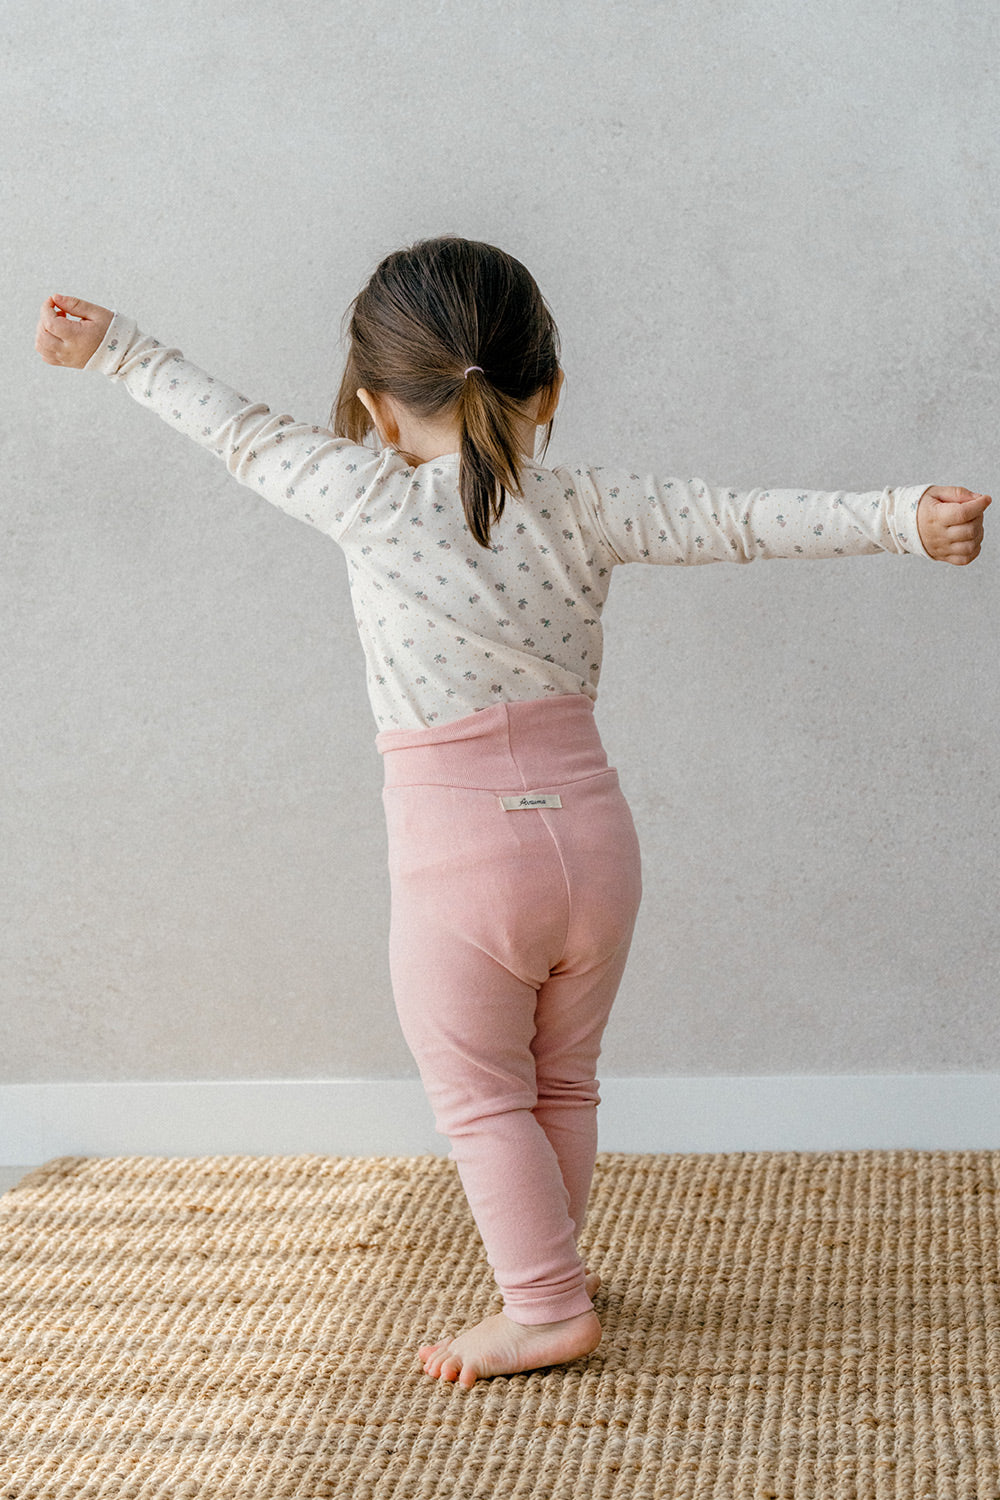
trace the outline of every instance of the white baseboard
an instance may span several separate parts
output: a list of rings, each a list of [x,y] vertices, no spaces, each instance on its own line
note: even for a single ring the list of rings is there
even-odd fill
[[[352,1155],[447,1154],[449,1143],[435,1132],[430,1110],[418,1079],[346,1079],[22,1084],[0,1085],[0,1165],[32,1166],[57,1156]],[[599,1119],[601,1151],[687,1153],[775,1150],[810,1151],[873,1149],[965,1150],[1000,1149],[1000,1075],[990,1074],[820,1075],[609,1078],[602,1081]]]

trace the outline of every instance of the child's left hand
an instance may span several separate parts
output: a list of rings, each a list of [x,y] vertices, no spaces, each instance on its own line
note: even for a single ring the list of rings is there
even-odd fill
[[[966,566],[980,554],[983,537],[983,513],[991,503],[991,496],[977,494],[962,487],[932,487],[925,491],[918,504],[916,519],[919,536],[926,551],[933,559]]]

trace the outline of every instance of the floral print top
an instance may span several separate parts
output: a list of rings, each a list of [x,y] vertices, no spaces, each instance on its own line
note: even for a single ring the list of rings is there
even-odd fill
[[[712,487],[700,478],[683,479],[597,466],[543,468],[527,461],[522,471],[524,498],[510,497],[487,550],[477,544],[466,526],[459,496],[457,452],[413,467],[392,447],[375,450],[272,411],[203,372],[179,352],[140,332],[133,319],[116,313],[101,345],[86,366],[123,383],[132,397],[221,458],[236,478],[282,510],[330,535],[346,556],[354,612],[367,664],[367,685],[378,730],[411,729],[445,723],[495,703],[571,693],[596,698],[602,655],[601,615],[615,565],[630,562],[686,564],[783,558],[828,558],[885,551],[926,555],[917,534],[916,507],[927,485],[864,492]]]

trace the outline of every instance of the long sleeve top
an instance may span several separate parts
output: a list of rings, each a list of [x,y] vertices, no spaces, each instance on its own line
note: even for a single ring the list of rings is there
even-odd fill
[[[696,564],[782,558],[830,558],[887,551],[927,556],[917,532],[916,509],[926,485],[861,492],[718,488],[699,478],[681,479],[599,466],[522,467],[523,497],[510,497],[485,549],[475,542],[465,522],[458,489],[459,459],[457,452],[414,466],[392,447],[375,450],[272,411],[202,371],[179,352],[140,332],[134,320],[117,313],[87,367],[122,383],[133,398],[222,459],[233,476],[276,506],[330,536],[345,553],[355,618],[366,660],[368,690],[378,730],[419,728],[444,723],[496,703],[578,692],[596,699],[603,645],[601,617],[614,567],[626,563]]]

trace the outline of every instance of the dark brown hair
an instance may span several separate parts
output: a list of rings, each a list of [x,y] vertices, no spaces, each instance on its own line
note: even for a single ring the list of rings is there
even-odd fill
[[[355,392],[388,393],[421,419],[455,416],[461,433],[459,483],[462,504],[469,530],[482,547],[489,546],[491,524],[501,519],[507,492],[521,496],[521,462],[516,423],[525,417],[519,406],[544,389],[552,391],[559,373],[559,340],[555,322],[533,277],[519,261],[492,245],[450,235],[421,241],[386,256],[344,316],[350,319],[347,364],[330,420],[336,434],[362,444],[374,422]],[[549,420],[543,454],[552,436]]]

